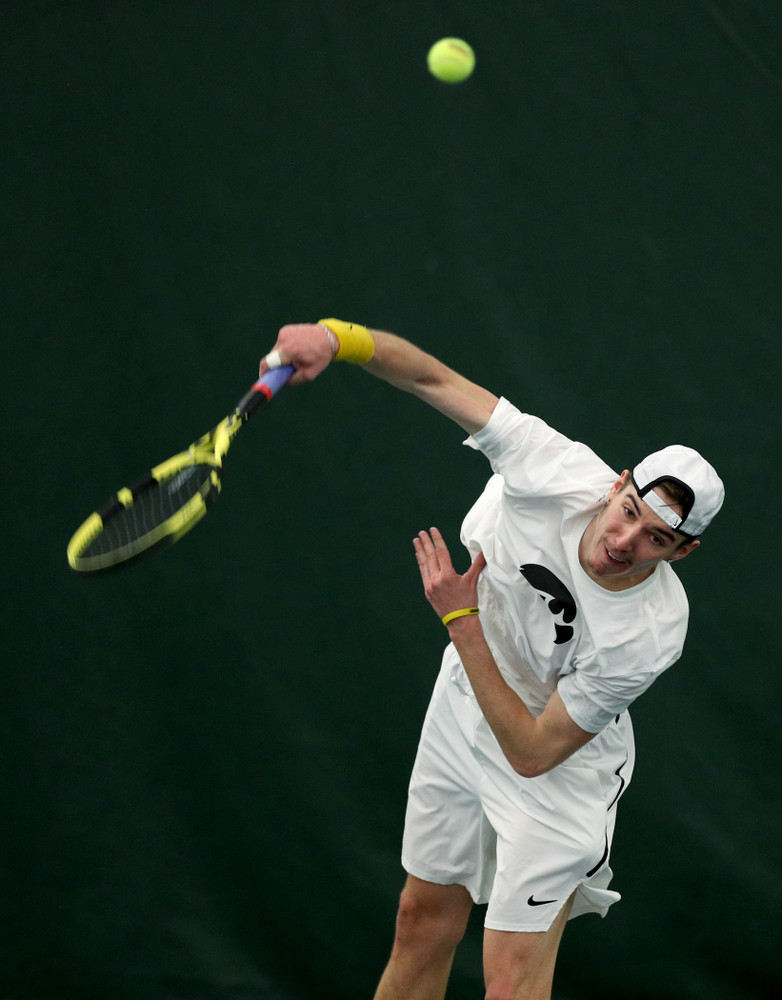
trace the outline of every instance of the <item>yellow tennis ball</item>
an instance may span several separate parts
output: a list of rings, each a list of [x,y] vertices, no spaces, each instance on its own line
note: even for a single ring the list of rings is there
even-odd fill
[[[429,51],[427,61],[430,72],[441,81],[449,83],[458,83],[468,78],[473,71],[475,64],[475,55],[470,45],[466,42],[457,38],[443,38],[435,43]]]

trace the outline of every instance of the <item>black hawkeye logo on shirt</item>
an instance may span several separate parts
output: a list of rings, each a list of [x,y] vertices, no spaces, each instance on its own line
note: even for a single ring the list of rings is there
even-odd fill
[[[570,624],[576,617],[577,607],[574,599],[567,587],[546,567],[535,564],[525,564],[520,567],[521,573],[530,585],[539,592],[542,599],[547,602],[547,608],[555,618],[561,615],[564,623],[555,622],[555,636],[554,643],[558,645],[566,643],[574,637],[574,630]]]

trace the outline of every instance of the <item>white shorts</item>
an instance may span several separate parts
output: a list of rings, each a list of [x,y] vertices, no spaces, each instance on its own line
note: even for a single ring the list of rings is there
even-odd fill
[[[608,864],[618,799],[632,776],[634,748],[630,719],[626,712],[565,763],[534,779],[521,777],[509,765],[479,709],[455,650],[449,646],[430,702],[410,782],[402,857],[406,872],[432,883],[465,885],[476,904],[488,903],[485,927],[505,931],[546,931],[573,891],[577,891],[570,917],[593,911],[603,916],[620,895],[607,889],[613,874]]]

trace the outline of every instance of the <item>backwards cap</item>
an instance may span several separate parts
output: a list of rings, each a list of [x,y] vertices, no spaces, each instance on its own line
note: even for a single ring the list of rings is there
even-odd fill
[[[697,537],[702,533],[722,506],[725,494],[724,485],[714,469],[696,450],[680,445],[672,445],[650,455],[637,464],[632,475],[634,485],[639,495],[655,513],[670,527],[692,537]],[[653,488],[666,479],[682,487],[684,491],[681,516],[656,493]]]

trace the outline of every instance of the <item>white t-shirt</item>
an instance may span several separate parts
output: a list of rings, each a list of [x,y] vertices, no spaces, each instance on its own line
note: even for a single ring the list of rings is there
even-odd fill
[[[607,591],[592,580],[578,562],[578,545],[584,529],[600,508],[600,500],[619,477],[591,449],[551,429],[541,419],[521,412],[502,398],[486,426],[465,443],[485,453],[495,474],[463,522],[462,539],[473,557],[482,549],[488,563],[478,582],[482,627],[501,673],[534,715],[539,715],[557,687],[572,721],[588,732],[599,732],[680,657],[687,629],[688,604],[681,582],[667,563],[660,563],[650,577],[637,586],[619,592]]]

